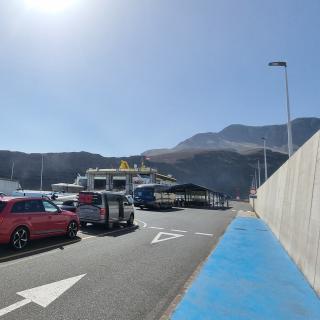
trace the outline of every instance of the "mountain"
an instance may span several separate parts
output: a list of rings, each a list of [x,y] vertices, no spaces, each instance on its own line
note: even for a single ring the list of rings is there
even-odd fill
[[[195,153],[198,150],[221,150],[225,149],[240,152],[263,147],[262,137],[266,138],[266,147],[275,151],[287,153],[287,128],[286,124],[278,125],[256,126],[247,126],[238,124],[234,124],[225,128],[221,131],[217,133],[207,132],[209,133],[199,133],[179,143],[178,145],[171,149],[155,149],[144,152],[143,155],[148,156],[152,156],[186,150],[193,150]],[[292,121],[292,128],[294,149],[298,148],[320,129],[320,118],[298,118]]]
[[[159,172],[166,174],[172,174],[181,183],[191,182],[209,187],[215,190],[228,193],[234,197],[238,192],[243,197],[247,196],[252,177],[251,176],[257,166],[258,158],[263,164],[263,153],[261,149],[241,154],[233,151],[223,150],[204,151],[196,153],[186,151],[152,157],[152,160],[145,160],[146,165],[150,166],[159,170]],[[132,168],[134,164],[140,164],[141,160],[141,156],[135,156],[124,158],[104,157],[98,154],[93,154],[85,152],[72,152],[70,153],[50,153],[44,154],[44,164],[43,185],[45,190],[51,190],[51,183],[65,182],[72,183],[78,173],[84,175],[87,168],[119,168],[121,158],[127,161]],[[19,180],[23,188],[28,189],[39,189],[40,182],[41,154],[29,154],[18,152],[0,151],[0,177],[5,178],[10,178],[12,161],[15,165],[14,174],[14,179]],[[281,153],[268,151],[268,169],[270,174],[276,170],[288,157]]]
[[[263,172],[263,153],[261,139],[264,135],[267,139],[267,145],[269,149],[267,153],[269,176],[288,159],[285,153],[287,141],[287,132],[286,125],[278,125],[257,127],[240,125],[231,125],[217,133],[200,133],[180,143],[172,149],[158,149],[150,150],[144,154],[149,155],[151,159],[145,160],[146,165],[158,169],[160,173],[171,174],[181,183],[191,182],[235,196],[239,193],[243,197],[247,196],[251,181],[259,159]],[[118,168],[121,160],[126,160],[132,168],[134,164],[140,164],[142,156],[136,156],[120,158],[103,156],[86,152],[69,152],[64,153],[50,153],[44,154],[44,166],[43,185],[45,189],[50,190],[52,183],[65,182],[72,183],[78,173],[84,175],[87,168]],[[10,178],[12,165],[14,161],[14,179],[18,179],[24,189],[38,189],[40,184],[41,154],[29,154],[18,152],[0,151],[0,178]],[[296,148],[300,146],[320,128],[320,118],[301,118],[293,121],[293,140]]]

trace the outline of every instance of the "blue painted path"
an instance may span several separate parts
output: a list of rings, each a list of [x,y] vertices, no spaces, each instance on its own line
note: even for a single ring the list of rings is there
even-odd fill
[[[247,320],[251,319],[286,320],[306,319],[315,320],[320,320],[320,300],[281,245],[267,226],[262,220],[253,218],[236,218],[230,225],[215,251],[211,255],[194,282],[191,286],[171,317],[172,320],[200,320],[205,319],[222,320]]]

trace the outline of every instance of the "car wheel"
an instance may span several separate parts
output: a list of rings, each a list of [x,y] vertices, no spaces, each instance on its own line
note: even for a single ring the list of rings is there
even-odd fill
[[[127,222],[127,226],[132,226],[134,222],[134,215],[132,212],[129,219]]]
[[[67,231],[67,237],[70,239],[74,239],[76,237],[78,230],[78,225],[75,221],[71,221],[68,226]]]
[[[29,241],[29,232],[27,228],[25,227],[19,227],[12,233],[10,242],[11,246],[14,250],[21,250],[26,247]]]
[[[87,222],[80,222],[81,227],[85,228],[87,226]]]

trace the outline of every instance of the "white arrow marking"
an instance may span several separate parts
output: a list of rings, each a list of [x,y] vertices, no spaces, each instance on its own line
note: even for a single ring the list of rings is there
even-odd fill
[[[181,234],[166,233],[164,232],[159,232],[156,236],[152,241],[151,244],[153,244],[164,241],[173,239],[185,236]],[[165,235],[170,236],[163,239],[160,239],[162,235]]]
[[[78,276],[66,279],[45,285],[44,285],[23,291],[16,293],[19,295],[25,298],[25,299],[9,306],[0,310],[0,317],[31,302],[33,302],[45,308],[76,283],[83,277],[87,274],[83,274]]]

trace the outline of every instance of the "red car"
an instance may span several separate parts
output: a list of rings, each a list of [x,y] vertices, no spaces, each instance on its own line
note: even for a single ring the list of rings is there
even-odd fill
[[[17,198],[2,196],[0,196],[0,243],[5,244],[10,243],[13,249],[18,250],[25,248],[29,241],[29,240],[52,236],[65,234],[68,238],[72,239],[76,237],[80,222],[77,214],[59,209],[55,204],[48,200],[40,198]]]

